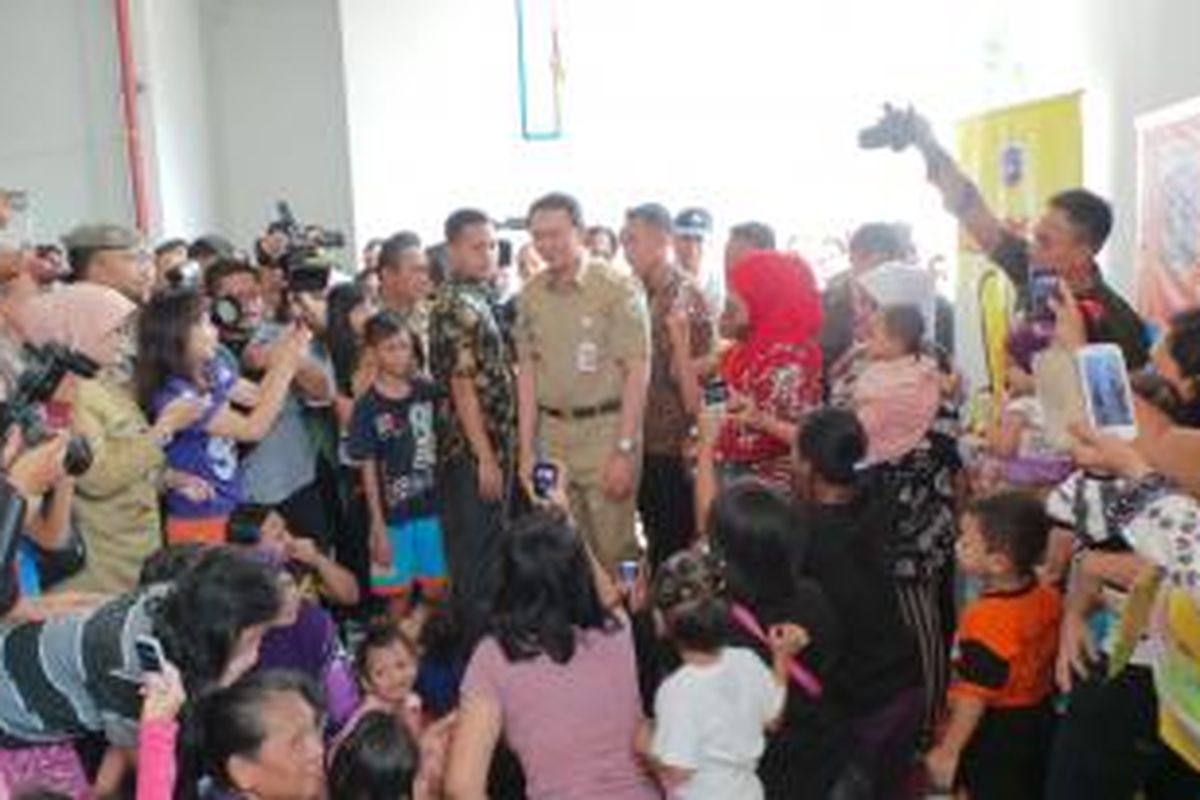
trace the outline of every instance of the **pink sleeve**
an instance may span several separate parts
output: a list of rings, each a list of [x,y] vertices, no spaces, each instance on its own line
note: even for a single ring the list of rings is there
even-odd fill
[[[476,648],[468,664],[461,686],[462,695],[472,694],[500,703],[502,698],[500,683],[500,677],[504,656],[493,639],[485,638]]]
[[[176,740],[178,732],[178,723],[174,721],[156,720],[141,723],[139,730],[136,800],[171,800],[174,794],[176,771]]]

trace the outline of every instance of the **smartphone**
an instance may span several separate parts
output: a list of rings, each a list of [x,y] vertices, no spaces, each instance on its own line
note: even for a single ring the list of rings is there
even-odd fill
[[[288,271],[287,282],[288,291],[293,294],[323,293],[328,285],[330,277],[330,269],[324,266],[314,265],[300,265],[292,268]]]
[[[1032,364],[1037,396],[1043,409],[1046,439],[1055,449],[1069,451],[1075,441],[1070,429],[1073,424],[1087,424],[1088,418],[1079,367],[1072,352],[1063,348],[1052,346],[1036,354]]]
[[[1041,320],[1052,320],[1054,316],[1051,299],[1059,299],[1059,277],[1053,273],[1045,271],[1036,271],[1031,274],[1029,285],[1030,311],[1031,318]]]
[[[1125,360],[1121,349],[1115,344],[1105,343],[1085,346],[1075,353],[1082,385],[1088,421],[1093,428],[1124,439],[1136,438],[1137,431],[1132,392]]]
[[[264,521],[271,510],[270,506],[255,504],[244,504],[234,509],[228,519],[226,531],[226,544],[251,546],[258,545],[263,537],[261,529]]]
[[[160,643],[155,637],[148,635],[138,635],[135,640],[134,647],[140,671],[144,673],[161,673],[166,660]]]
[[[707,382],[704,387],[703,392],[703,400],[705,409],[710,412],[719,413],[723,411],[728,401],[729,395],[728,385],[722,379],[715,379]]]
[[[636,560],[621,560],[617,566],[617,577],[620,588],[626,592],[631,592],[636,585],[640,569],[640,563]]]
[[[533,481],[535,495],[542,500],[548,498],[551,491],[558,482],[559,474],[558,468],[555,464],[547,462],[540,462],[534,466]]]

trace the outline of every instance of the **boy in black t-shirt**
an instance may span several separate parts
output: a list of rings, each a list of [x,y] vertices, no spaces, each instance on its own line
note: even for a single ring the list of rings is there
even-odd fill
[[[377,367],[373,385],[355,404],[348,441],[349,456],[360,465],[370,517],[371,584],[373,593],[389,598],[396,618],[406,615],[411,594],[418,586],[426,599],[443,594],[447,577],[436,491],[435,388],[419,374],[421,356],[417,338],[396,315],[384,311],[367,322],[364,339]]]

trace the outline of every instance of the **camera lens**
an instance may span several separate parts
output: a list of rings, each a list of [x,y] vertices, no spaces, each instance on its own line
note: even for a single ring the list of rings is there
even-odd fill
[[[64,468],[69,476],[78,477],[84,474],[91,468],[93,461],[93,452],[87,439],[79,435],[73,435],[69,441],[63,460]]]

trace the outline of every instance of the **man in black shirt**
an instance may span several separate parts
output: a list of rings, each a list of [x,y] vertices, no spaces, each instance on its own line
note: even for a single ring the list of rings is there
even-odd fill
[[[1108,201],[1085,189],[1071,189],[1051,196],[1045,211],[1035,225],[1031,242],[1008,231],[988,207],[979,191],[934,137],[929,123],[917,113],[889,108],[885,116],[903,132],[903,144],[911,143],[924,156],[929,181],[940,190],[946,209],[953,213],[984,253],[1007,273],[1024,297],[1032,270],[1045,270],[1055,273],[1077,298],[1085,317],[1089,342],[1112,342],[1121,347],[1130,370],[1141,368],[1148,360],[1148,345],[1144,323],[1127,302],[1105,280],[1094,259],[1106,242],[1114,220]]]

